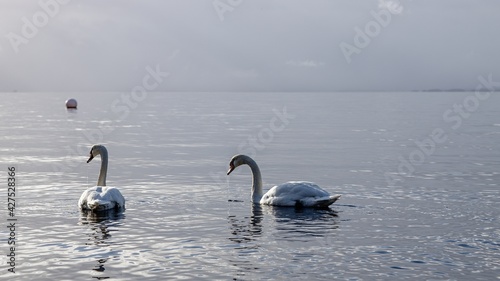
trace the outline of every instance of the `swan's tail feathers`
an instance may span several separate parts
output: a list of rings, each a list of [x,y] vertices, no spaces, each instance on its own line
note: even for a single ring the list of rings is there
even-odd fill
[[[319,208],[325,208],[337,201],[341,196],[342,195],[335,195],[316,200],[314,207]]]
[[[115,207],[115,203],[110,201],[104,200],[95,200],[88,202],[88,208],[93,211],[101,211],[113,209]]]

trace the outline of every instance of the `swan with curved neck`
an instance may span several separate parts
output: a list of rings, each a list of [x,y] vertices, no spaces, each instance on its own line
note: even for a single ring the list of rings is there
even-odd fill
[[[108,153],[106,148],[102,145],[94,145],[91,149],[89,158],[87,163],[91,162],[97,155],[101,155],[101,166],[97,184],[97,186],[87,189],[80,197],[78,204],[81,210],[101,211],[125,208],[125,199],[117,188],[106,186],[106,182],[108,162]]]
[[[317,208],[325,208],[332,204],[341,197],[338,195],[330,196],[330,194],[312,182],[298,181],[293,181],[272,187],[267,193],[263,194],[262,185],[262,178],[260,170],[256,162],[248,156],[244,155],[236,155],[231,159],[227,176],[237,167],[245,164],[249,166],[252,172],[253,177],[251,193],[252,202],[256,204],[262,204],[278,206],[312,207]]]

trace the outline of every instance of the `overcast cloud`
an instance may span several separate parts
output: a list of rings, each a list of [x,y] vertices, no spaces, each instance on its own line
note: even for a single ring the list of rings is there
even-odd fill
[[[98,0],[43,0],[39,1],[13,0],[0,0],[0,91],[128,91],[141,83],[148,70],[157,69],[170,75],[154,91],[334,91],[355,90],[364,91],[467,88],[472,90],[478,83],[477,77],[492,74],[493,81],[500,81],[500,1],[424,0],[403,1],[382,0],[378,1],[324,0],[167,0],[150,1]]]

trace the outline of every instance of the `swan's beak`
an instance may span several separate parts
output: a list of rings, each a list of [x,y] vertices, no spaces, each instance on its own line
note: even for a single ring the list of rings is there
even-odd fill
[[[90,157],[87,161],[88,164],[94,157],[93,154],[90,154]]]
[[[232,165],[230,165],[230,169],[228,170],[227,175],[228,175],[236,168]]]

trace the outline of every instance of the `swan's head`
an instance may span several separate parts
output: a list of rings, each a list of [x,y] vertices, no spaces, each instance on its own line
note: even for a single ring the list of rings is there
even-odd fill
[[[90,155],[90,156],[88,160],[87,159],[87,163],[88,163],[93,160],[92,159],[98,155],[100,155],[107,150],[106,149],[103,145],[95,145],[91,148]]]
[[[227,174],[228,175],[237,167],[244,164],[248,164],[248,161],[252,159],[251,158],[245,155],[240,155],[242,154],[233,156],[230,162],[229,167]]]

